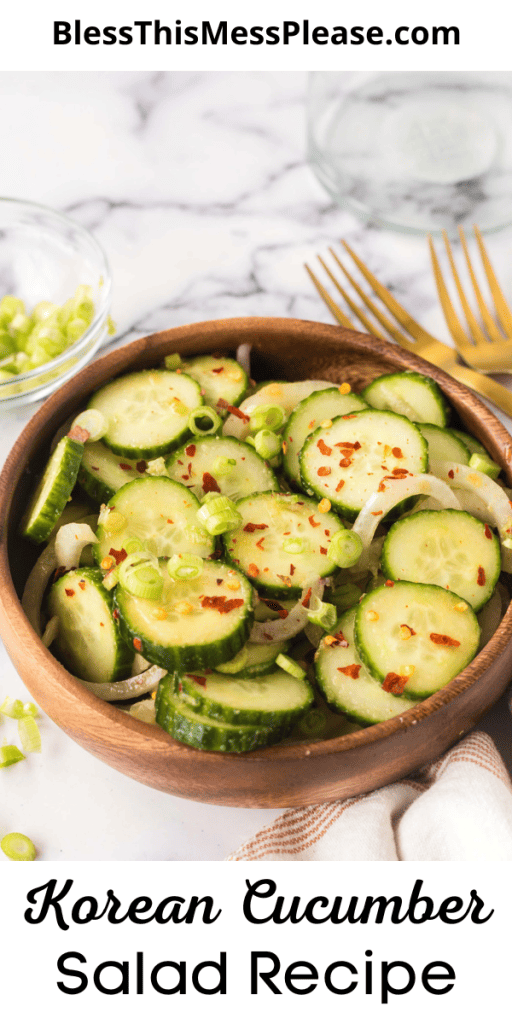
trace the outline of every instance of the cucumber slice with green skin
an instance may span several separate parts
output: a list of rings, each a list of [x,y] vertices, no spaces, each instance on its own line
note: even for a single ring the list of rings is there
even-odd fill
[[[283,434],[284,449],[283,464],[283,470],[287,478],[299,488],[301,487],[299,456],[301,450],[307,437],[325,421],[356,411],[367,408],[367,403],[359,396],[353,393],[342,394],[337,386],[319,392],[315,392],[300,402],[289,418]]]
[[[89,401],[88,408],[95,409],[103,414],[108,423],[108,429],[102,441],[117,454],[135,459],[153,459],[164,455],[184,441],[190,434],[188,423],[190,413],[204,403],[199,384],[185,373],[162,370],[147,370],[125,375],[107,384],[96,392]]]
[[[400,689],[404,695],[414,700],[426,698],[448,684],[475,656],[479,647],[480,629],[474,610],[457,595],[437,586],[401,581],[375,589],[364,597],[356,610],[354,636],[359,657],[371,674],[385,685]]]
[[[215,408],[219,399],[223,398],[229,404],[235,406],[242,400],[249,385],[248,376],[241,366],[233,359],[206,355],[181,363],[181,369],[199,383],[205,402],[210,407]],[[222,415],[222,409],[218,413]]]
[[[450,432],[456,436],[468,449],[471,454],[478,454],[483,457],[490,458],[484,446],[475,438],[473,436],[454,428],[450,428]]]
[[[134,597],[119,587],[116,588],[114,600],[119,617],[121,632],[131,647],[149,661],[168,670],[199,671],[230,660],[238,653],[248,639],[253,619],[254,591],[244,576],[223,563],[214,561],[205,561],[201,575],[193,580],[173,581],[165,571],[165,564],[161,563],[164,574],[164,591],[158,602]]]
[[[196,713],[189,705],[173,692],[173,683],[168,675],[159,684],[155,703],[157,724],[166,730],[175,739],[185,744],[202,750],[229,753],[244,753],[276,742],[283,736],[283,731],[261,726],[224,723]]]
[[[444,428],[448,421],[449,407],[439,387],[432,379],[413,371],[382,375],[369,384],[362,392],[362,396],[369,405],[376,409],[392,411],[404,416],[414,422],[434,424]]]
[[[288,727],[312,705],[314,696],[312,688],[307,680],[299,680],[282,670],[255,680],[245,677],[237,679],[217,672],[202,676],[176,674],[174,681],[175,691],[179,693],[181,699],[197,713],[226,723],[262,726],[266,728]]]
[[[369,725],[384,721],[403,713],[413,707],[415,702],[405,697],[385,692],[379,681],[372,677],[360,659],[354,643],[354,624],[356,609],[351,609],[341,617],[333,631],[334,635],[341,632],[348,646],[337,644],[329,646],[322,641],[315,656],[315,673],[317,683],[328,705],[334,710],[347,716],[350,720]]]
[[[476,612],[489,600],[498,581],[501,570],[501,553],[499,540],[490,527],[466,512],[450,509],[436,511],[426,510],[415,513],[394,524],[390,529],[384,542],[381,558],[382,573],[390,580],[400,580],[437,585],[449,590],[471,604]]]
[[[183,485],[164,477],[145,477],[126,484],[110,499],[109,506],[125,517],[126,526],[112,534],[103,526],[99,526],[97,532],[98,544],[94,545],[94,553],[98,565],[110,554],[110,550],[122,551],[130,540],[138,539],[143,547],[159,557],[170,557],[174,554],[188,553],[207,558],[214,552],[214,539],[201,528],[196,517],[200,506],[196,497]]]
[[[48,613],[50,617],[57,616],[59,621],[58,635],[52,647],[66,668],[75,675],[87,681],[99,683],[116,681],[130,676],[133,659],[133,650],[124,641],[113,613],[113,597],[102,585],[103,574],[97,568],[74,569],[58,579],[51,588],[48,599]]]
[[[207,492],[217,491],[234,501],[259,491],[280,490],[274,473],[260,455],[249,445],[232,438],[207,437],[203,439],[195,438],[172,454],[166,462],[167,472],[172,479],[184,484],[201,500]],[[215,466],[216,460],[221,458],[232,459],[235,463],[227,475],[216,475]]]
[[[335,418],[329,428],[318,427],[306,440],[300,454],[301,477],[306,491],[321,498],[327,498],[345,519],[354,520],[370,496],[385,485],[386,478],[427,472],[428,446],[418,427],[403,416],[392,412],[369,409]],[[398,504],[393,511],[394,516],[400,514],[403,508]]]
[[[64,509],[70,497],[76,482],[85,445],[65,435],[59,442],[49,460],[23,519],[20,528],[21,534],[37,544],[47,540]]]
[[[231,678],[242,678],[253,679],[268,674],[276,669],[276,659],[278,655],[287,651],[290,645],[290,641],[270,643],[264,645],[247,642],[231,662],[222,663],[217,666],[217,671],[227,675]]]
[[[242,518],[241,526],[223,535],[227,559],[248,576],[257,588],[269,596],[299,597],[308,581],[315,577],[327,576],[337,568],[336,563],[327,555],[330,538],[342,527],[339,519],[331,513],[319,513],[317,502],[302,495],[277,495],[270,491],[239,500],[236,507]],[[303,549],[300,553],[285,550],[284,545],[293,547],[295,543],[300,543]]]
[[[259,405],[277,405],[283,408],[286,418],[288,418],[299,402],[317,390],[332,389],[332,382],[307,380],[294,382],[280,381],[271,381],[265,384],[240,404],[240,409],[249,419]],[[223,432],[224,436],[233,436],[243,441],[250,433],[249,421],[230,414],[224,423]]]
[[[457,462],[464,465],[469,465],[470,451],[464,443],[454,432],[437,426],[433,424],[422,424],[418,425],[423,436],[428,443],[429,459]]]
[[[100,441],[85,445],[78,477],[78,482],[86,493],[94,500],[101,504],[108,504],[113,495],[127,483],[140,478],[145,472],[147,465],[146,460],[130,460],[116,454]]]

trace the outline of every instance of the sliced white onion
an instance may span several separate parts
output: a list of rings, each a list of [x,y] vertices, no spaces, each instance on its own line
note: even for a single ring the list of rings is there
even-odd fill
[[[475,496],[478,501],[483,507],[483,511],[478,516],[496,527],[501,541],[502,567],[505,572],[512,573],[512,550],[504,545],[504,541],[510,542],[512,538],[512,505],[503,488],[485,474],[479,472],[469,467],[457,463],[442,461],[432,461],[431,467],[436,476],[443,480],[449,481],[452,486],[458,489],[462,488]]]
[[[91,693],[103,700],[108,702],[130,700],[149,692],[156,686],[161,678],[166,674],[166,670],[152,664],[150,668],[139,674],[118,682],[108,683],[95,683],[83,680],[79,680]]]
[[[236,349],[236,360],[247,374],[250,378],[250,354],[252,349],[252,345],[248,343],[243,343]]]
[[[30,573],[26,582],[22,597],[22,607],[29,622],[40,638],[41,635],[41,606],[44,594],[49,581],[58,564],[55,552],[55,539],[50,542],[39,556]]]
[[[56,638],[58,633],[59,625],[59,618],[55,615],[48,621],[41,638],[45,647],[49,648]]]
[[[316,391],[334,387],[333,382],[306,380],[295,382],[271,382],[241,402],[239,408],[249,418],[259,405],[267,404],[283,406],[287,418],[299,402]],[[222,430],[223,436],[232,436],[240,440],[245,440],[249,433],[249,422],[231,413],[226,419]]]
[[[450,487],[436,476],[428,474],[413,474],[404,479],[386,481],[386,491],[372,493],[360,512],[353,526],[353,530],[359,535],[363,543],[363,551],[356,566],[357,570],[369,568],[370,558],[370,546],[377,528],[379,524],[388,512],[404,499],[418,495],[423,494],[436,499],[443,508],[449,508],[460,509],[460,503]]]
[[[152,699],[147,699],[143,701],[139,701],[130,707],[127,713],[138,720],[150,724],[156,724],[155,711],[155,701]]]
[[[308,614],[309,608],[304,607],[303,601],[311,588],[311,597],[323,598],[324,584],[318,577],[304,587],[300,598],[289,612],[286,618],[254,623],[249,638],[252,643],[263,644],[287,640],[297,635],[308,623]]]
[[[58,566],[66,570],[78,567],[83,548],[92,543],[97,543],[97,538],[88,523],[68,523],[60,528],[55,539],[55,552]]]

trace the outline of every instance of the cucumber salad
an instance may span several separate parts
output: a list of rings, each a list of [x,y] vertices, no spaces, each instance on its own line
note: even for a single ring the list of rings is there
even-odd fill
[[[43,548],[26,583],[22,604],[32,625],[64,667],[100,698],[114,702],[134,716],[162,728],[179,741],[208,751],[243,752],[290,739],[311,742],[398,716],[449,683],[491,638],[507,608],[508,594],[503,575],[512,572],[512,503],[497,466],[476,438],[457,428],[455,417],[434,380],[414,372],[385,374],[354,395],[349,384],[316,380],[255,382],[250,379],[249,346],[241,345],[236,359],[208,354],[184,361],[174,353],[158,368],[125,374],[105,384],[61,431],[20,526],[22,535]]]

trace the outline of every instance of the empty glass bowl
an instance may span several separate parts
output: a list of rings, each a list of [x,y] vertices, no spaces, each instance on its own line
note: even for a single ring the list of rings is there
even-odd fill
[[[44,398],[74,374],[92,358],[107,334],[111,287],[111,274],[106,256],[101,247],[88,231],[64,215],[38,204],[10,198],[0,198],[0,296],[12,295],[23,300],[29,314],[37,303],[45,301],[61,305],[73,296],[78,285],[90,286],[95,310],[93,319],[83,335],[63,352],[43,365],[0,382],[0,408],[19,406]]]

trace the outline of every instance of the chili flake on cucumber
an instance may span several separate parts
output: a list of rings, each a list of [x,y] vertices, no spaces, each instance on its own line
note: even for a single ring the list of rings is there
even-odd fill
[[[417,373],[384,374],[355,395],[347,383],[317,380],[253,384],[247,367],[228,355],[198,356],[184,362],[171,352],[162,367],[126,374],[100,387],[76,422],[91,429],[70,431],[57,444],[22,521],[22,533],[34,543],[48,542],[29,578],[23,602],[54,654],[94,692],[111,702],[136,700],[132,713],[168,732],[173,739],[207,751],[238,755],[294,736],[308,743],[322,738],[323,723],[339,718],[339,734],[404,714],[464,670],[499,622],[508,598],[503,578],[512,571],[512,508],[495,464],[479,440],[449,423],[451,410],[436,383]],[[67,503],[80,486],[96,510]]]

